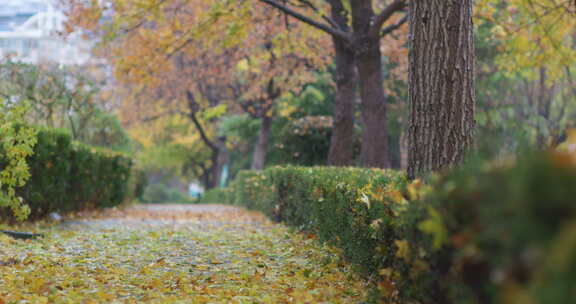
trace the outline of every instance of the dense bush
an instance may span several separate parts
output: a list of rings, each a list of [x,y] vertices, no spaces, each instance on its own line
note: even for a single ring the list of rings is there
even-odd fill
[[[37,143],[34,148],[34,154],[27,159],[31,177],[25,186],[18,189],[17,193],[31,209],[31,218],[38,218],[53,212],[66,212],[95,207],[110,207],[120,204],[126,198],[130,196],[128,187],[131,170],[132,162],[129,158],[117,153],[91,147],[72,141],[70,136],[64,132],[51,129],[39,129],[37,135]],[[7,217],[11,214],[5,210],[1,210],[2,217]]]
[[[29,170],[26,158],[33,153],[33,148],[36,143],[36,132],[33,128],[19,126],[22,124],[27,108],[26,104],[13,105],[0,98],[0,207],[10,208],[13,214],[17,219],[22,220],[26,218],[29,214],[30,210],[21,200],[16,193],[16,189],[24,184],[30,178]]]
[[[525,156],[513,163],[496,164],[476,163],[452,172],[436,180],[433,186],[434,191],[423,200],[414,203],[409,213],[419,223],[419,227],[408,234],[412,252],[411,261],[425,264],[428,271],[422,273],[413,283],[421,288],[421,300],[430,303],[522,303],[572,303],[576,297],[576,159],[567,154],[550,153]],[[426,256],[417,256],[416,252],[426,252]]]
[[[418,181],[409,184],[403,175],[393,171],[347,168],[271,168],[262,172],[242,171],[229,189],[228,202],[264,212],[273,218],[302,229],[341,248],[344,255],[375,282],[373,298],[388,303],[570,303],[576,296],[576,161],[568,156],[559,154],[532,155],[502,164],[482,162],[474,163],[432,179],[428,186]]]
[[[280,130],[279,130],[274,142],[276,143],[270,154],[270,162],[276,164],[296,164],[300,166],[304,166],[325,165],[328,156],[332,126],[332,118],[329,116],[307,116],[298,119],[286,121]]]

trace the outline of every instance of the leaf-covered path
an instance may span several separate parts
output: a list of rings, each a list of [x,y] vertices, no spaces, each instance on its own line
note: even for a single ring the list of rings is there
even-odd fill
[[[48,234],[45,239],[30,241],[17,241],[5,236],[0,236],[0,303],[271,303],[356,303],[362,300],[364,287],[332,249],[320,245],[311,238],[290,232],[283,226],[270,223],[261,215],[230,206],[212,205],[141,205],[126,209],[87,215],[79,219],[65,221],[60,225],[45,227],[38,231]]]

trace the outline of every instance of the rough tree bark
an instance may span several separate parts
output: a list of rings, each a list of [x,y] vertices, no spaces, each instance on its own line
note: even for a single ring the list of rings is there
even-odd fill
[[[265,115],[261,118],[261,125],[259,135],[254,149],[252,162],[251,167],[252,170],[263,170],[265,166],[266,154],[268,149],[270,133],[272,125],[272,117]]]
[[[333,116],[333,125],[328,158],[328,165],[335,166],[348,166],[352,165],[353,158],[354,136],[354,104],[356,96],[356,74],[354,58],[354,53],[347,42],[339,37],[332,35],[332,37],[335,53],[336,77],[336,95]],[[342,30],[349,31],[347,14],[345,8],[340,0],[330,0],[331,14],[334,21]]]
[[[473,40],[472,12],[473,0],[410,0],[410,39],[409,98],[410,108],[408,177],[414,178],[423,173],[450,167],[460,162],[471,145],[475,125],[474,116],[475,106],[474,73],[475,58]]]
[[[407,130],[402,130],[401,133],[399,141],[400,164],[400,168],[402,171],[406,171],[408,166],[408,134]]]

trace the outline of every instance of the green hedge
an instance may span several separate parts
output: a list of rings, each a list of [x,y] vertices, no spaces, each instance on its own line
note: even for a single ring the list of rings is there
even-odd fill
[[[50,129],[38,129],[38,141],[34,149],[34,154],[27,160],[30,170],[31,177],[25,186],[16,191],[31,208],[31,219],[39,218],[53,212],[68,212],[97,207],[110,207],[118,205],[131,195],[129,191],[129,181],[131,173],[132,162],[130,158],[114,152],[91,147],[72,141],[70,136],[62,131]],[[5,218],[10,218],[11,214],[8,210],[0,210],[0,215]],[[1,151],[0,152],[0,167],[2,166]]]
[[[576,157],[558,153],[540,153],[525,156],[515,161],[502,164],[474,163],[436,179],[432,186],[434,190],[425,198],[414,203],[406,215],[414,218],[419,225],[406,229],[410,252],[410,262],[425,265],[427,270],[418,275],[412,283],[419,288],[421,300],[430,299],[427,303],[573,303],[576,299]]]
[[[231,203],[233,193],[230,187],[223,188],[216,188],[210,189],[206,191],[198,198],[194,199],[194,203],[199,204],[216,204]]]
[[[232,186],[235,195],[231,197],[230,203],[261,211],[278,221],[282,221],[315,234],[323,241],[328,241],[343,249],[344,255],[357,265],[362,272],[369,273],[388,266],[390,252],[382,248],[394,247],[395,235],[396,217],[408,206],[402,202],[391,201],[388,196],[401,195],[398,190],[406,187],[407,181],[402,173],[372,169],[317,167],[313,168],[293,167],[275,167],[266,170],[262,173],[247,171],[240,172]]]
[[[576,297],[576,166],[560,154],[531,155],[502,166],[484,162],[475,163],[433,179],[427,187],[418,181],[409,184],[403,174],[392,171],[350,168],[270,168],[262,172],[242,171],[232,184],[225,198],[231,203],[262,211],[274,219],[302,229],[342,249],[342,253],[375,283],[372,300],[387,303],[571,303]]]

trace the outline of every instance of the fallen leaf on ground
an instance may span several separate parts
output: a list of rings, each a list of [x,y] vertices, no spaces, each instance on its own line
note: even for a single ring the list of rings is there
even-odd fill
[[[336,250],[320,244],[311,236],[291,233],[284,226],[270,223],[263,215],[234,207],[214,205],[149,205],[100,212],[84,213],[55,226],[44,228],[47,238],[31,242],[18,241],[2,242],[3,257],[0,261],[0,304],[16,302],[39,303],[302,303],[358,303],[365,297],[365,283],[349,274],[352,270],[340,261]]]

